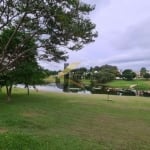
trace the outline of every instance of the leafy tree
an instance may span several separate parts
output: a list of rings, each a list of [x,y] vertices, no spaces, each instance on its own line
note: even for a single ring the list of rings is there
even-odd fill
[[[97,66],[96,65],[93,69],[93,79],[96,80],[97,83],[104,83],[114,80],[116,76],[119,76],[119,72],[117,67],[115,66],[108,65],[104,65],[99,67]]]
[[[97,83],[105,83],[111,81],[115,79],[115,75],[112,73],[105,71],[101,71],[95,74],[94,75],[95,80],[96,78]]]
[[[6,51],[5,52],[5,62],[6,64],[10,62],[12,60],[17,58],[21,51],[22,54],[19,62],[15,62],[15,66],[13,67],[8,65],[7,71],[1,73],[1,78],[2,80],[1,85],[6,86],[7,100],[10,101],[12,86],[14,85],[12,84],[23,83],[28,87],[29,84],[35,84],[34,82],[38,80],[40,75],[39,67],[37,62],[36,59],[37,52],[36,51],[35,41],[33,38],[20,49],[19,50],[18,46],[23,38],[28,38],[30,37],[28,33],[25,34],[21,32],[17,31],[15,36],[11,41],[11,47],[10,45],[8,46]],[[2,48],[5,44],[6,42],[14,31],[14,28],[9,28],[11,29],[5,29],[0,35],[0,50],[3,54],[3,48]],[[25,51],[28,49],[30,49],[30,51]],[[13,53],[15,49],[15,55],[13,55],[14,53]]]
[[[59,71],[54,71],[46,69],[45,68],[45,72],[47,76],[56,75],[57,75]]]
[[[36,84],[40,84],[43,83],[43,80],[46,76],[46,72],[40,67],[38,65],[36,61],[34,62],[28,61],[26,61],[24,62],[18,66],[14,72],[14,76],[16,77],[15,82],[18,83],[24,84],[27,89],[28,96],[29,94],[29,85],[32,85],[34,88]]]
[[[1,75],[1,79],[2,79],[1,85],[6,86],[7,100],[8,101],[12,100],[11,99],[12,90],[12,86],[15,84],[24,84],[27,89],[27,92],[29,96],[29,85],[32,85],[34,88],[36,84],[39,84],[43,82],[43,80],[46,76],[46,74],[42,68],[40,67],[39,66],[35,60],[35,58],[33,62],[33,58],[30,62],[29,59],[29,57],[26,61],[22,61],[15,69],[10,71],[6,73]]]
[[[100,71],[104,72],[108,72],[114,74],[116,76],[120,76],[120,74],[117,67],[115,66],[110,65],[106,64],[107,65],[98,66],[94,66],[96,67],[92,68],[92,72],[100,72]]]
[[[150,73],[146,73],[142,76],[146,79],[149,79],[150,77]]]
[[[136,77],[136,73],[134,72],[130,69],[127,69],[122,72],[122,77],[126,79],[127,80],[134,80],[132,79]]]
[[[0,72],[7,70],[9,68],[13,68],[20,59],[24,53],[31,51],[27,48],[25,48],[27,43],[34,38],[36,42],[36,49],[39,50],[39,54],[38,58],[41,59],[45,59],[45,60],[58,62],[61,60],[65,60],[68,58],[67,54],[68,50],[77,50],[81,49],[84,45],[94,41],[95,37],[97,36],[97,32],[95,32],[95,26],[88,17],[88,15],[95,7],[78,0],[63,0],[65,1],[55,0],[52,1],[48,0],[1,0],[0,3],[0,34],[6,29],[14,27],[14,30],[4,44],[0,43]],[[16,35],[16,34],[21,33],[30,35],[28,37],[16,39],[19,41],[16,48],[12,42]],[[6,53],[10,47],[12,48],[11,52],[11,56]],[[22,51],[17,50],[25,49],[22,55]],[[16,56],[16,51],[18,52]]]
[[[120,74],[117,67],[115,66],[109,65],[105,64],[107,65],[104,65],[100,67],[99,68],[100,71],[108,72],[114,74],[116,76],[114,77],[119,76],[120,76]]]
[[[80,67],[82,68],[73,69],[70,73],[72,79],[76,81],[81,80],[83,77],[84,79],[84,76],[87,71],[88,70],[84,67]]]
[[[93,69],[93,71],[99,71],[100,69],[100,67],[99,66],[95,66]]]
[[[23,47],[21,48],[19,47],[22,41],[22,39],[29,38],[30,38],[30,35],[28,33],[24,33],[19,31],[17,31],[14,37],[11,41],[9,45],[8,45],[6,50],[4,52],[4,48],[7,43],[7,42],[13,33],[15,29],[13,26],[12,28],[8,28],[3,30],[0,34],[0,54],[4,56],[1,61],[3,61],[3,64],[7,65],[7,71],[10,70],[14,69],[17,65],[19,62],[24,60],[28,57],[29,57],[33,56],[31,57],[34,58],[36,54],[37,56],[35,40],[33,38],[29,41],[27,41],[25,42]],[[3,66],[1,63],[0,66],[1,71],[3,70]],[[19,57],[19,61],[14,61],[18,59]]]
[[[10,73],[5,74],[7,73],[3,74],[0,74],[0,79],[1,79],[0,83],[1,87],[5,86],[6,87],[7,101],[10,101],[11,93],[12,89],[12,85],[13,79],[10,77],[12,77]]]
[[[145,67],[142,67],[140,71],[140,76],[143,77],[146,73],[147,71]]]

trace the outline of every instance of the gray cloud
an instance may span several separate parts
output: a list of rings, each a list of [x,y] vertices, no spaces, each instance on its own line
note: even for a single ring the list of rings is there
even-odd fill
[[[118,55],[113,55],[109,57],[106,59],[100,59],[98,62],[99,65],[108,64],[116,65],[117,66],[121,68],[131,68],[136,69],[136,70],[141,68],[142,67],[148,67],[146,68],[150,69],[150,51],[146,49],[141,51],[142,50],[137,49],[131,50],[130,48],[130,50],[123,53],[117,54]]]
[[[120,36],[122,37],[117,40],[119,44],[118,43],[117,48],[121,50],[124,49],[131,49],[138,48],[142,50],[145,49],[149,49],[150,47],[150,18],[147,18],[147,19],[140,23],[136,25],[132,26],[129,27],[126,32],[122,35]]]
[[[109,64],[109,62],[112,63],[122,63],[129,62],[140,61],[144,61],[149,60],[150,62],[150,51],[143,51],[143,54],[141,54],[141,51],[135,50],[136,51],[129,52],[126,54],[121,55],[117,55],[117,56],[112,58],[111,60],[111,57],[108,61]]]

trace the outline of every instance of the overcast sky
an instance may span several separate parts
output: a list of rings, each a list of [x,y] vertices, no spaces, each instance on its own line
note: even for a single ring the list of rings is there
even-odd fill
[[[80,62],[80,67],[100,66],[105,64],[114,65],[121,69],[125,69],[130,68],[134,70],[140,70],[141,67],[145,67],[150,70],[150,0],[84,0],[85,2],[96,5],[95,9],[90,15],[91,20],[96,24],[96,30],[98,31],[99,35],[95,42],[87,45],[81,50],[76,52],[69,52],[69,58],[67,62],[71,63],[76,62]],[[63,61],[61,64],[49,63],[43,63],[43,66],[51,70],[63,69]]]

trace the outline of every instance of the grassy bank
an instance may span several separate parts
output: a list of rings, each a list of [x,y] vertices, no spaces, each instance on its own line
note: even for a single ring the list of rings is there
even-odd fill
[[[150,146],[150,102],[149,98],[139,97],[131,97],[109,96],[113,101],[107,101],[107,95],[87,95],[58,93],[32,92],[30,96],[25,95],[27,91],[15,89],[14,92],[11,103],[5,103],[5,94],[0,94],[0,149],[5,150],[111,150],[118,150],[122,149],[127,150],[148,150]]]
[[[138,79],[130,81],[122,80],[115,80],[106,84],[111,87],[125,88],[129,88],[131,84],[132,85],[138,85],[134,88],[141,90],[150,90],[150,80],[143,80],[145,79],[141,80]]]
[[[128,88],[132,85],[137,85],[135,88],[139,90],[150,90],[150,80],[140,79],[136,79],[131,81],[121,80],[114,80],[105,84],[107,86],[117,88]],[[55,77],[53,76],[51,76],[47,78],[44,80],[46,83],[55,83]],[[82,80],[81,82],[85,85],[90,85],[91,83],[91,81],[89,80]],[[60,81],[62,85],[63,83],[63,78],[60,78]]]

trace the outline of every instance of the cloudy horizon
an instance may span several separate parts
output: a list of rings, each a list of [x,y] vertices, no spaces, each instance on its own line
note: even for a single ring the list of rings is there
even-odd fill
[[[105,64],[114,65],[121,69],[125,69],[129,68],[135,70],[140,70],[141,67],[145,67],[150,70],[150,41],[149,43],[150,35],[150,1],[148,0],[118,0],[103,0],[99,1],[95,0],[84,0],[85,2],[96,5],[95,9],[90,15],[91,20],[96,24],[96,30],[98,31],[99,35],[95,42],[87,45],[81,50],[76,52],[69,52],[69,58],[67,62],[70,63],[76,62],[80,62],[80,67],[101,66]],[[64,62],[59,63],[61,64],[43,62],[42,65],[46,68],[52,70],[56,70],[63,69]]]

